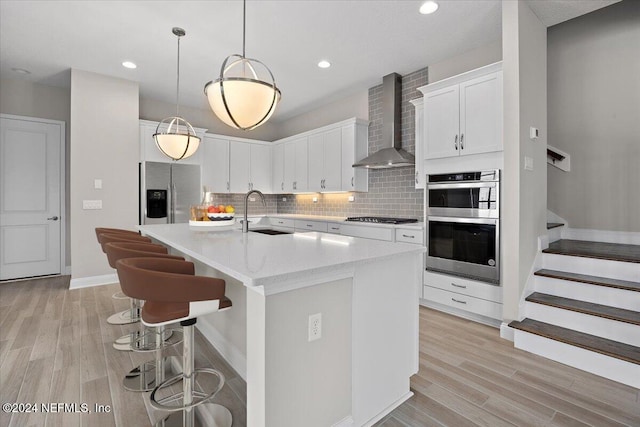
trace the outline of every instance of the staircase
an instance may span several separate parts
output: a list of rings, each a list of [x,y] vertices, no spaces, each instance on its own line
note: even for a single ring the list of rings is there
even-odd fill
[[[534,291],[525,299],[525,319],[508,324],[515,330],[514,341],[516,347],[636,388],[640,388],[640,245],[629,245],[561,239],[550,244],[548,248],[542,251],[542,264],[544,268],[535,272]]]

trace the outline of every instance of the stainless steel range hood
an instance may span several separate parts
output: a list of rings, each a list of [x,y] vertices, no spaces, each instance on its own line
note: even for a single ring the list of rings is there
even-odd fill
[[[353,164],[353,167],[360,167],[376,169],[380,169],[400,167],[407,167],[415,165],[415,156],[401,148],[401,142],[400,138],[401,132],[401,77],[398,73],[393,73],[383,77],[383,85],[382,104],[383,114],[382,133],[383,141],[389,144],[390,147],[382,149]]]

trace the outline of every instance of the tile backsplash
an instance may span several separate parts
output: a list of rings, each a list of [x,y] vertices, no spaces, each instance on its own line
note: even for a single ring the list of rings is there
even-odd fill
[[[423,190],[415,190],[415,168],[411,167],[369,170],[369,191],[365,193],[305,194],[265,195],[266,209],[256,196],[256,201],[249,202],[249,214],[260,214],[273,213],[336,216],[358,216],[369,215],[423,219]],[[402,148],[411,153],[415,153],[415,126],[414,107],[409,101],[422,95],[416,88],[428,84],[428,69],[424,68],[402,77],[401,132]],[[390,142],[382,140],[382,84],[369,89],[369,129],[368,134],[369,154],[389,146]],[[231,204],[235,206],[238,213],[242,213],[244,208],[244,194],[216,194],[216,203]],[[353,195],[354,201],[350,202],[348,197]],[[313,201],[314,196],[318,201]]]
[[[415,168],[411,167],[369,170],[369,191],[365,193],[350,193],[299,195],[285,195],[277,196],[277,209],[279,213],[305,214],[335,216],[358,216],[369,215],[414,218],[422,219],[423,215],[423,190],[415,190]],[[416,88],[428,84],[428,69],[424,68],[402,77],[401,132],[402,148],[411,153],[415,153],[415,123],[414,106],[408,101],[423,96]],[[368,136],[370,154],[388,146],[390,142],[382,140],[382,84],[369,89],[369,118],[370,122]],[[353,202],[347,201],[350,195],[355,197]],[[317,197],[318,201],[314,203],[312,197]]]

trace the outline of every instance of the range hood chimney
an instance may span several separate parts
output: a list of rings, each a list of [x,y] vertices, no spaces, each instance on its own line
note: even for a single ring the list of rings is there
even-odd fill
[[[415,166],[415,156],[401,148],[401,76],[396,73],[392,73],[383,77],[383,83],[382,106],[383,111],[382,126],[382,137],[384,142],[390,146],[378,151],[353,164],[353,167],[362,167],[374,169],[382,169],[400,167]]]

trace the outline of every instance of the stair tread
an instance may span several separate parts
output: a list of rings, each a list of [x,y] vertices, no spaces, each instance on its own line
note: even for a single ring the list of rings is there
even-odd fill
[[[594,258],[635,263],[640,263],[640,245],[618,244],[612,243],[562,239],[557,241],[550,243],[548,248],[541,252],[546,253],[575,256]]]
[[[561,327],[554,325],[526,318],[521,321],[513,321],[508,325],[513,328],[571,345],[629,362],[640,365],[640,347],[636,347],[631,345],[603,338]]]
[[[582,313],[636,325],[640,325],[640,312],[588,302],[537,292],[535,292],[526,297],[526,301],[547,305],[559,308]]]
[[[555,278],[569,281],[580,282],[601,286],[603,286],[633,291],[640,292],[640,283],[629,281],[603,277],[560,271],[556,270],[542,269],[535,272],[535,275],[546,277]]]
[[[562,223],[561,223],[548,222],[547,225],[547,229],[551,229],[563,226],[565,225]]]

